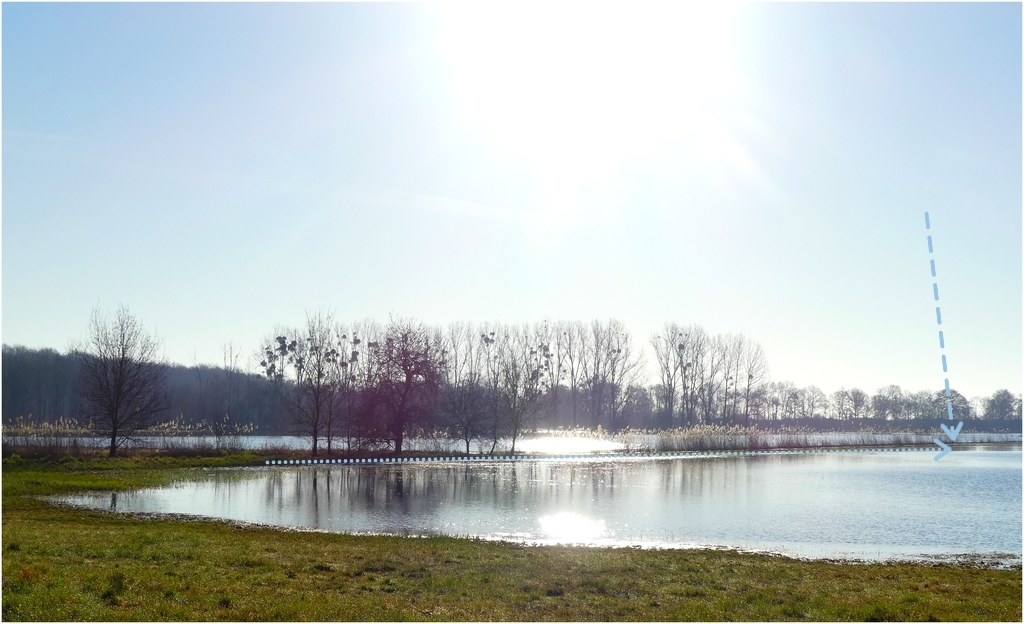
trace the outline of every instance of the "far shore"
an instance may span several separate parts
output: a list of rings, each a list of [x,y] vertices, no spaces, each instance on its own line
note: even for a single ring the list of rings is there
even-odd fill
[[[466,442],[440,436],[408,438],[400,454],[384,441],[360,444],[354,442],[350,450],[344,438],[334,438],[331,450],[321,437],[314,455],[310,438],[302,436],[211,436],[141,435],[128,441],[117,454],[162,455],[172,457],[211,457],[244,452],[268,459],[408,457],[474,457],[516,455],[540,456],[562,454],[653,453],[867,448],[878,447],[935,447],[935,438],[946,439],[940,431],[887,432],[857,431],[818,432],[799,429],[775,431],[752,428],[704,426],[663,430],[607,432],[587,430],[552,430],[532,432],[519,439],[513,454],[506,439],[491,449],[491,441],[473,440],[467,453]],[[56,455],[91,456],[105,453],[110,439],[79,432],[4,431],[2,456],[41,457]],[[1021,433],[964,431],[952,448],[978,444],[1021,445]]]

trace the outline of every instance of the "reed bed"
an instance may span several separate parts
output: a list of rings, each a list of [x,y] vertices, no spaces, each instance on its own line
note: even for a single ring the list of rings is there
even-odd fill
[[[803,428],[759,429],[755,427],[701,425],[667,430],[633,429],[610,431],[600,427],[529,431],[519,441],[542,437],[589,439],[612,444],[616,449],[627,452],[714,451],[887,446],[912,446],[933,445],[935,438],[946,439],[941,431],[885,432],[822,432]],[[272,449],[247,435],[252,432],[246,427],[228,423],[189,425],[169,420],[164,426],[145,430],[126,442],[124,449],[154,451],[167,456],[195,457],[220,455],[258,448],[265,452],[277,451],[289,456],[309,450],[308,441],[304,448],[275,442]],[[62,419],[52,423],[28,423],[17,419],[3,428],[3,457],[16,453],[24,457],[40,457],[54,455],[84,455],[102,451],[109,443],[108,439],[97,436],[74,420]],[[465,454],[465,441],[451,438],[443,431],[407,437],[402,447],[406,453]],[[958,444],[990,444],[1021,443],[1021,433],[960,433]],[[353,446],[352,452],[361,454],[390,452],[391,443],[383,440],[362,440]],[[473,439],[471,447],[473,453],[488,454],[493,442],[486,438]],[[348,455],[345,438],[335,437],[332,455]],[[494,453],[508,453],[512,440],[501,438],[495,446]],[[322,443],[319,451],[327,452]]]
[[[744,429],[733,427],[698,426],[690,429],[669,431],[657,436],[654,445],[654,450],[667,451],[758,450],[780,448],[798,448],[885,445],[903,445],[926,442],[926,438],[921,435],[919,440],[912,434],[879,434],[859,433],[851,435],[840,433],[785,432],[777,433],[770,433],[754,429]]]
[[[33,423],[18,416],[2,428],[3,455],[7,457],[13,449],[23,450],[22,456],[73,455],[81,455],[89,446],[85,440],[89,434],[88,430],[81,426],[76,420],[62,417],[53,422]]]
[[[226,435],[220,436],[185,437],[181,436],[162,436],[145,440],[144,443],[131,445],[136,447],[156,449],[169,456],[201,456],[216,453],[233,453],[240,452],[246,449],[240,435]]]
[[[236,423],[226,415],[222,419],[186,424],[182,416],[166,421],[160,422],[139,431],[124,441],[122,448],[158,450],[168,455],[191,456],[241,451],[247,447],[242,437],[255,432],[255,426],[248,423]],[[109,437],[99,434],[90,426],[72,418],[60,418],[53,422],[35,422],[19,416],[2,427],[3,453],[5,457],[16,451],[22,456],[38,456],[68,454],[78,455],[106,447],[109,443]]]
[[[655,435],[653,440],[645,440],[648,447],[655,451],[759,450],[786,448],[826,448],[880,446],[916,446],[933,444],[939,432],[841,432],[777,431],[769,432],[751,428],[704,426],[666,431]],[[962,434],[958,440],[962,443],[996,443],[1020,441],[1020,434]]]
[[[664,430],[628,429],[612,432],[600,429],[562,429],[542,432],[546,435],[557,437],[588,438],[614,442],[628,452],[759,450],[790,448],[816,448],[882,446],[917,446],[934,444],[934,439],[942,434],[934,431],[900,432],[820,432],[807,429],[791,428],[769,431],[749,427],[712,425],[697,426]],[[1021,434],[991,433],[962,433],[957,440],[961,443],[1021,443]]]

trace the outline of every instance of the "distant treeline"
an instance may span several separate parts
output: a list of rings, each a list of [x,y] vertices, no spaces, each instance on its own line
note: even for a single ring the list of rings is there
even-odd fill
[[[288,422],[276,388],[260,375],[241,371],[230,362],[223,367],[168,365],[167,395],[171,406],[166,413],[166,421],[198,429],[223,421],[225,414],[241,429],[247,424],[258,432],[272,434],[289,432]],[[80,394],[80,361],[72,354],[58,352],[52,349],[31,349],[21,346],[2,345],[2,400],[3,422],[7,424],[18,418],[35,423],[65,421],[81,422],[84,418],[84,407]]]
[[[988,397],[969,400],[954,390],[907,392],[892,384],[870,394],[854,387],[827,394],[813,385],[802,389],[786,381],[770,381],[766,356],[758,343],[741,335],[712,335],[697,326],[669,324],[649,341],[656,380],[649,379],[645,353],[621,321],[591,322],[567,321],[517,325],[456,323],[434,328],[411,321],[337,323],[329,313],[317,312],[301,328],[278,328],[259,345],[257,359],[243,369],[237,349],[225,348],[223,366],[168,366],[166,419],[181,429],[225,421],[262,434],[299,433],[336,446],[378,441],[400,446],[401,437],[413,432],[445,430],[456,439],[514,437],[527,428],[584,427],[657,429],[704,424],[807,423],[889,423],[945,419],[949,399],[956,419],[1008,421],[1021,419],[1021,398],[1004,389]],[[84,414],[79,396],[79,359],[70,353],[3,345],[3,419],[6,424],[18,417],[35,423],[79,418]]]

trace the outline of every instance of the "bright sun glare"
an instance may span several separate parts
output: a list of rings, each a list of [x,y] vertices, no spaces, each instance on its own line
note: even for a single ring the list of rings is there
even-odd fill
[[[596,521],[586,518],[580,514],[569,512],[563,512],[539,518],[542,533],[551,541],[562,543],[582,543],[591,542],[605,535],[606,529],[604,521],[600,520]]]
[[[523,452],[545,454],[568,453],[586,453],[607,452],[621,450],[623,445],[612,441],[587,438],[572,438],[556,436],[551,436],[523,440],[518,446]]]
[[[673,4],[583,4],[505,5],[490,3],[436,5],[437,43],[446,61],[451,90],[463,114],[474,123],[482,141],[534,168],[542,181],[538,209],[548,216],[546,226],[564,226],[576,211],[582,187],[611,183],[628,169],[653,162],[667,152],[683,150],[706,162],[724,163],[749,175],[756,175],[756,166],[719,117],[723,105],[743,87],[732,53],[734,5],[717,3]]]

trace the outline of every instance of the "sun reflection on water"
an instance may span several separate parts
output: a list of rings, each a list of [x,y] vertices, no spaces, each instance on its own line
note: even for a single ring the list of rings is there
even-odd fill
[[[585,543],[594,541],[606,535],[606,528],[603,520],[591,520],[579,514],[570,512],[564,512],[540,517],[539,522],[545,538],[555,542]]]
[[[524,440],[516,447],[527,453],[585,453],[617,451],[623,448],[621,444],[613,441],[587,438],[576,438],[552,436]]]

